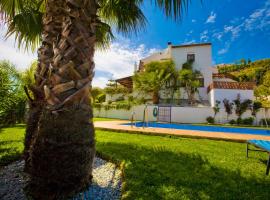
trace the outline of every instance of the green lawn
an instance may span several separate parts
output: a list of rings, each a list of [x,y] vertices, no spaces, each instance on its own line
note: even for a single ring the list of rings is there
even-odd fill
[[[93,118],[93,122],[98,121],[107,121],[120,120],[120,119],[104,118]]]
[[[23,150],[23,141],[24,137],[25,127],[24,125],[17,125],[17,126],[10,128],[0,128],[0,166],[6,165],[7,164],[11,162],[20,158]]]
[[[258,152],[251,152],[249,160],[245,156],[245,144],[203,139],[172,138],[168,137],[140,135],[96,130],[97,149],[98,153],[119,163],[122,163],[124,175],[123,199],[151,199],[155,200],[160,199],[261,199],[269,199],[270,195],[270,176],[265,176],[267,154]],[[22,147],[21,141],[24,131],[22,127],[2,129],[0,133],[0,141],[2,145],[4,141],[9,149],[15,148],[17,153],[21,151]],[[0,158],[1,161],[6,158],[2,156],[5,151],[1,144]],[[12,151],[7,150],[5,155]]]

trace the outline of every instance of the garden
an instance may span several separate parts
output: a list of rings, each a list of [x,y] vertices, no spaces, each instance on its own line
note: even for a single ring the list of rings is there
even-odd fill
[[[168,137],[140,135],[96,130],[96,138],[97,154],[104,159],[109,160],[115,163],[121,168],[123,180],[122,187],[122,199],[236,199],[268,199],[270,193],[269,189],[270,183],[269,177],[265,176],[265,167],[267,158],[266,154],[259,152],[251,152],[250,157],[246,159],[245,144],[241,143],[207,140],[209,139],[192,139],[177,137]],[[0,154],[0,162],[2,166],[21,158],[23,147],[23,141],[25,130],[25,125],[16,125],[18,126],[7,128],[2,128],[0,134],[1,149]],[[96,121],[105,119],[94,119]]]

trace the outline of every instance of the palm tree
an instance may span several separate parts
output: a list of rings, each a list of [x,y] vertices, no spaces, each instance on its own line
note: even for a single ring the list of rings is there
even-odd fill
[[[112,37],[109,25],[116,27],[117,31],[125,33],[136,32],[145,26],[146,19],[140,8],[144,0],[80,0],[36,1],[35,5],[31,0],[1,0],[0,4],[1,10],[5,12],[8,20],[10,33],[19,33],[17,39],[26,38],[27,42],[34,38],[41,38],[42,44],[38,52],[39,62],[35,76],[36,84],[30,87],[34,95],[34,100],[31,107],[32,112],[27,130],[32,136],[30,155],[31,166],[29,170],[31,177],[30,192],[35,199],[53,199],[69,195],[85,187],[91,182],[92,164],[95,151],[94,130],[92,120],[93,115],[89,100],[89,90],[93,76],[94,65],[93,56],[97,42],[109,41]],[[189,0],[155,0],[153,4],[163,10],[166,16],[172,16],[175,20],[180,18],[184,7],[188,6]],[[27,41],[26,29],[32,30],[30,25],[23,27],[22,23],[29,18],[33,18],[32,23],[42,28],[42,38],[38,33]],[[40,17],[34,17],[30,13],[38,13],[37,16],[43,15],[42,26]],[[20,22],[14,18],[21,15]]]
[[[152,100],[154,104],[159,104],[159,91],[165,86],[166,82],[170,83],[174,81],[173,79],[176,73],[175,66],[174,62],[170,60],[170,61],[155,62],[151,62],[147,64],[144,66],[144,70],[140,72],[138,72],[134,75],[133,80],[135,85],[135,89],[136,89],[147,94],[152,94]]]

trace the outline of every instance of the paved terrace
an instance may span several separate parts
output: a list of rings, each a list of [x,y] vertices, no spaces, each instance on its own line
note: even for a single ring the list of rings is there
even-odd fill
[[[162,128],[145,128],[137,127],[133,126],[133,127],[125,125],[120,125],[125,123],[129,123],[130,121],[123,120],[119,121],[100,121],[94,122],[95,128],[106,130],[121,132],[137,133],[141,134],[158,135],[167,135],[178,136],[196,138],[204,138],[220,140],[228,140],[242,142],[246,142],[246,141],[251,139],[266,140],[270,140],[270,136],[257,135],[245,134],[230,133],[220,132],[214,132],[187,130],[172,129]]]

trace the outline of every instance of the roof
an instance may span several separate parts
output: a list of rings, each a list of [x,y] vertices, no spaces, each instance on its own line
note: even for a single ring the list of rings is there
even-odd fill
[[[245,90],[253,90],[256,85],[255,82],[232,82],[218,81],[214,81],[213,83],[208,86],[208,90],[207,91],[209,92],[213,89],[228,89]]]
[[[190,44],[176,45],[172,45],[172,48],[179,48],[186,47],[201,46],[210,46],[213,44],[211,43],[197,43],[195,44]]]
[[[119,78],[121,79],[116,79],[115,81],[122,85],[131,90],[133,87],[133,82],[132,77],[134,76],[127,76],[129,77]]]

